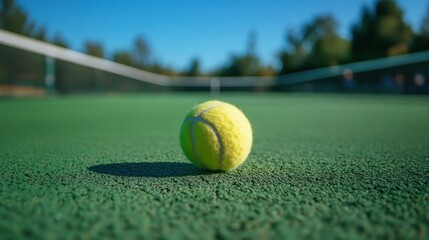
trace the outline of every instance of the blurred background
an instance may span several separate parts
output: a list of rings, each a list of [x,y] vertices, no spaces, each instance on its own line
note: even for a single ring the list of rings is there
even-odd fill
[[[405,94],[429,94],[429,0],[368,0],[344,1],[338,0],[306,1],[200,1],[194,0],[178,1],[86,1],[82,0],[68,1],[0,0],[0,97],[60,95],[90,93],[149,92],[209,91],[215,94],[226,91],[273,92],[327,92]]]

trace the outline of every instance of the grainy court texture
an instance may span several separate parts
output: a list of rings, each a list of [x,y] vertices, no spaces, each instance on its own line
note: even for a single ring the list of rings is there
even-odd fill
[[[188,161],[180,149],[179,132],[181,124],[189,110],[198,103],[211,99],[208,95],[175,94],[60,97],[34,99],[3,99],[0,103],[0,239],[130,239],[134,238],[157,239],[239,239],[429,239],[429,98],[413,96],[333,95],[278,94],[245,95],[235,94],[219,95],[217,99],[237,105],[248,116],[253,128],[254,145],[248,160],[236,170],[223,173],[213,173],[198,169]]]

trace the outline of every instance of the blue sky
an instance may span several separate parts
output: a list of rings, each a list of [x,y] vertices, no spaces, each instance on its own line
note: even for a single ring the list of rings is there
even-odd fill
[[[362,5],[372,5],[375,0],[217,0],[134,0],[63,0],[16,0],[19,5],[24,8],[33,20],[47,28],[50,36],[60,32],[67,41],[72,49],[82,50],[83,42],[87,40],[97,41],[102,43],[109,56],[116,50],[125,50],[130,48],[136,36],[144,36],[151,48],[154,58],[162,63],[179,70],[187,66],[192,58],[197,57],[201,60],[203,69],[208,70],[225,63],[231,54],[243,52],[249,32],[253,31],[257,33],[257,51],[265,63],[276,64],[275,54],[284,46],[284,37],[287,29],[296,29],[316,15],[332,13],[340,23],[340,34],[345,37],[349,37],[351,24],[358,20]],[[429,0],[397,0],[398,4],[404,9],[406,21],[412,25],[414,29],[418,29],[422,18],[429,6]]]

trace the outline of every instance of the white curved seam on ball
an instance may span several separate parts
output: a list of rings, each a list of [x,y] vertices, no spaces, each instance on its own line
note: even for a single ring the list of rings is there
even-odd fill
[[[204,119],[200,117],[197,121],[199,121],[205,124],[211,128],[215,135],[217,139],[217,141],[219,145],[219,156],[218,165],[218,169],[221,169],[222,163],[223,150],[223,146],[219,132],[217,130],[214,125],[205,119]]]
[[[191,141],[194,154],[197,162],[202,165],[202,166],[206,168],[206,165],[202,162],[197,153],[197,151],[195,141],[195,137],[194,126],[197,121],[195,117],[192,121],[190,130],[191,134]]]
[[[213,104],[208,106],[204,109],[195,117],[193,121],[199,121],[203,123],[205,122],[201,121],[202,120],[206,121],[206,123],[205,124],[212,128],[213,133],[214,132],[218,142],[219,146],[219,154],[218,167],[220,170],[222,159],[223,151],[223,147],[220,136],[217,130],[211,123],[204,119],[202,117],[203,114],[211,109],[220,105],[221,103],[219,102],[217,102]]]
[[[202,116],[202,114],[215,107],[220,105],[220,103],[214,103],[216,104],[210,105],[201,111],[195,118],[198,118]]]
[[[216,103],[214,104],[209,106],[204,109],[196,116],[192,116],[185,118],[185,121],[194,121],[199,118],[200,118],[202,114],[206,112],[212,108],[216,107],[216,106],[220,105],[220,103]]]
[[[220,105],[220,103],[216,103],[214,104],[209,106],[204,109],[197,116],[193,117],[193,116],[185,118],[185,121],[192,121],[190,130],[191,134],[191,142],[194,154],[197,161],[199,163],[204,167],[207,168],[206,166],[203,162],[198,156],[195,141],[195,136],[194,127],[195,123],[199,121],[203,123],[204,123],[201,119],[202,114],[215,107],[219,105]],[[216,129],[208,121],[204,119],[207,123],[206,124],[210,126],[215,134],[217,138],[220,148],[220,155],[218,165],[220,169],[223,151],[223,147],[221,141],[220,136]]]

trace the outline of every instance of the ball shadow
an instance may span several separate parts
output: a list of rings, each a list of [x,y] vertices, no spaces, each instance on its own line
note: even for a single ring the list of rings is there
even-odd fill
[[[90,171],[101,174],[105,174],[117,176],[132,177],[149,177],[158,178],[171,177],[192,176],[208,174],[208,172],[204,170],[200,169],[189,163],[165,162],[143,162],[141,163],[118,163],[95,165],[88,168]]]

